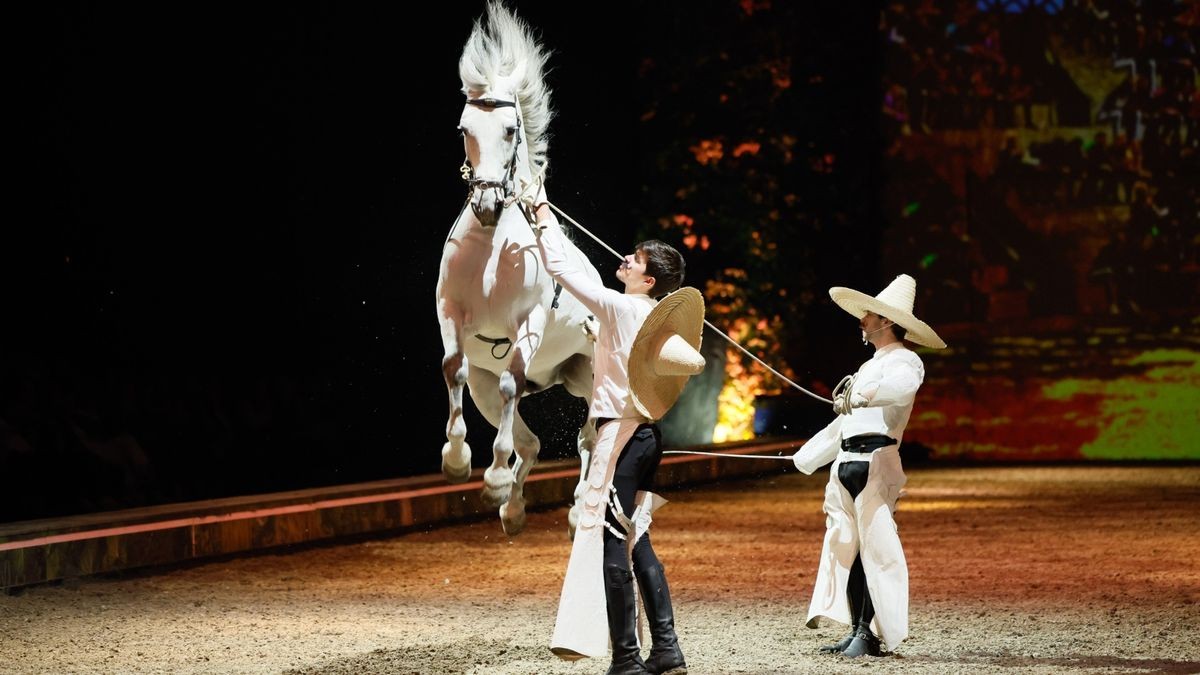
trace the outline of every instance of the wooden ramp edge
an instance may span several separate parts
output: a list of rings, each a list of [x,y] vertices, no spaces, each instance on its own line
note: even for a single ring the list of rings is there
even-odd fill
[[[481,504],[482,469],[475,469],[466,483],[450,485],[438,474],[383,481],[158,506],[50,519],[0,524],[0,590],[63,579],[180,562],[350,536],[389,533],[489,517],[499,520],[497,510]],[[789,462],[765,459],[732,459],[691,455],[664,455],[656,481],[663,492],[691,484],[780,472],[792,466]],[[527,479],[525,490],[527,509],[566,506],[572,499],[579,472],[578,460],[562,460],[538,464]],[[798,444],[796,439],[760,441],[671,449],[759,455],[791,456]]]

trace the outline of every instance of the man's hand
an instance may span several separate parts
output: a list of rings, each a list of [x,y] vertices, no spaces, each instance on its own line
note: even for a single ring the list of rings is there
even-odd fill
[[[539,233],[548,226],[548,221],[552,216],[548,203],[544,182],[539,181],[535,189],[526,190],[520,199],[522,209],[525,213],[526,217],[535,233]]]
[[[851,414],[853,408],[860,408],[865,407],[869,404],[869,400],[864,396],[858,393],[851,393],[848,392],[837,395],[833,400],[833,410],[840,415],[847,415]]]
[[[848,375],[841,380],[832,392],[833,396],[833,409],[836,414],[843,415],[850,413],[850,407],[848,397],[853,386],[855,375]]]

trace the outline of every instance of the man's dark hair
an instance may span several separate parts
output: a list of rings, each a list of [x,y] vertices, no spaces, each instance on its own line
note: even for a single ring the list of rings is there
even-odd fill
[[[685,262],[680,252],[673,247],[659,240],[647,240],[637,245],[635,252],[645,253],[646,263],[646,275],[655,278],[655,283],[651,292],[655,298],[677,290],[682,284],[685,272]]]
[[[904,340],[904,336],[908,334],[908,329],[886,317],[882,315],[875,315],[881,318],[886,318],[893,323],[889,328],[892,329],[892,334],[896,336],[896,340]]]

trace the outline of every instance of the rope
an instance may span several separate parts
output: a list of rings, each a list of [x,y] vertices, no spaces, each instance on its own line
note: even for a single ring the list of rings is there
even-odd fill
[[[734,458],[757,459],[780,460],[792,460],[792,456],[779,456],[751,455],[728,453],[720,453],[696,451],[665,451],[661,454],[679,454]]]
[[[757,363],[765,368],[777,377],[794,388],[815,399],[824,403],[833,404],[832,400],[820,396],[806,389],[780,373],[741,345],[711,323],[705,318],[704,324]],[[546,202],[550,207],[572,224],[618,258],[624,260],[623,256],[572,218],[552,202]]]

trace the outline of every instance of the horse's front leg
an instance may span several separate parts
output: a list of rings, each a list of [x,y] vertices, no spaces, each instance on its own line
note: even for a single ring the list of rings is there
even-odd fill
[[[540,442],[520,417],[516,407],[526,388],[526,372],[540,344],[547,319],[544,309],[540,305],[533,308],[525,322],[518,326],[512,357],[507,368],[499,377],[501,406],[500,421],[493,450],[493,463],[485,472],[484,500],[500,505],[500,514],[504,531],[510,535],[518,534],[525,526],[525,503],[523,495],[523,485],[530,471],[536,463]],[[517,457],[512,469],[508,469],[508,460],[516,449]]]
[[[468,361],[462,347],[463,323],[461,310],[453,303],[441,298],[438,304],[438,315],[444,351],[442,370],[448,389],[450,410],[446,428],[447,443],[442,447],[442,472],[449,483],[463,483],[469,478],[471,470],[471,449],[465,441],[466,429],[462,408],[462,395],[468,372]]]

